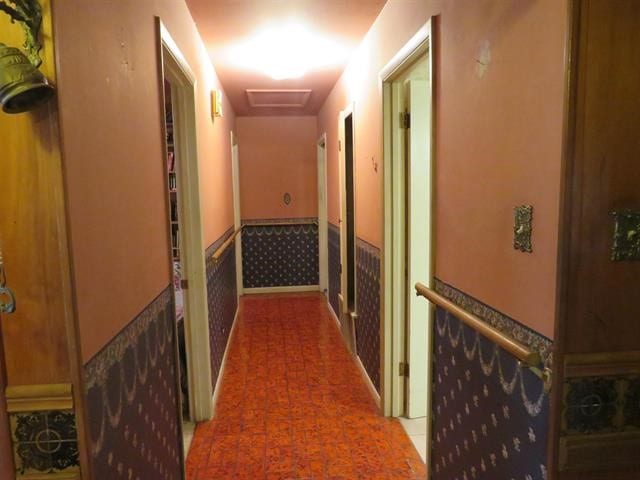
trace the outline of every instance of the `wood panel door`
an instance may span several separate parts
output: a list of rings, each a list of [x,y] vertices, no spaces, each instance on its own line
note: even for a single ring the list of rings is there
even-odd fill
[[[558,313],[554,367],[555,382],[552,396],[553,424],[552,478],[564,480],[637,480],[640,466],[640,332],[638,328],[640,281],[640,146],[638,131],[640,116],[640,10],[636,0],[577,0],[572,2],[570,44],[568,111],[563,171],[564,175],[563,213],[560,230],[561,250],[559,269]]]
[[[56,96],[44,104],[28,112],[11,115],[0,111],[0,132],[2,151],[0,155],[0,241],[7,287],[15,294],[16,306],[15,311],[0,318],[0,334],[3,339],[0,372],[0,479],[13,479],[12,455],[7,457],[7,442],[13,440],[14,447],[22,453],[15,456],[15,469],[43,479],[54,472],[53,464],[65,466],[55,473],[60,477],[73,478],[80,474],[78,462],[88,465],[82,411],[84,396],[81,380],[81,366],[72,295],[71,267],[65,207],[65,190],[58,109],[60,97]],[[44,44],[40,54],[43,61],[39,68],[53,85],[57,85],[51,0],[39,0],[42,10],[41,38]],[[0,14],[0,42],[19,48],[24,42],[24,32],[19,22],[12,23],[8,15]],[[24,418],[26,427],[9,435],[7,431],[7,415],[12,419]],[[80,460],[74,448],[60,448],[63,441],[65,446],[78,445]],[[83,478],[89,478],[88,472],[83,472]]]

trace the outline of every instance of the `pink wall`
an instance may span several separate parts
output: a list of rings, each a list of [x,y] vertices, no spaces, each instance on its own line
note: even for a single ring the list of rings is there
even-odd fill
[[[549,337],[553,336],[563,97],[564,47],[567,13],[566,1],[553,0],[506,2],[499,0],[481,0],[470,2],[389,0],[319,113],[318,133],[328,132],[329,220],[336,225],[339,217],[337,151],[338,112],[351,102],[355,102],[356,214],[358,236],[380,247],[382,236],[382,167],[374,172],[372,160],[381,163],[381,93],[378,77],[380,71],[393,56],[432,15],[437,15],[438,34],[434,54],[436,89],[436,266],[437,276]],[[534,254],[517,253],[512,246],[513,206],[531,203],[534,207]],[[480,73],[477,60],[483,47],[491,54],[486,71]]]
[[[160,0],[152,2],[123,2],[87,0],[82,2],[55,1],[53,11],[58,69],[58,86],[72,251],[83,360],[88,360],[170,283],[168,253],[165,169],[161,124],[164,114],[160,109],[155,15],[160,17],[186,58],[197,78],[197,126],[205,247],[215,241],[233,222],[229,133],[236,121],[231,107],[225,99],[224,116],[212,123],[209,111],[209,92],[220,85],[185,3],[178,0]]]
[[[317,217],[317,160],[316,156],[317,126],[316,117],[237,117],[237,124],[240,172],[241,214],[243,219],[287,218]],[[290,193],[292,200],[288,206],[283,201],[283,197],[286,192]]]

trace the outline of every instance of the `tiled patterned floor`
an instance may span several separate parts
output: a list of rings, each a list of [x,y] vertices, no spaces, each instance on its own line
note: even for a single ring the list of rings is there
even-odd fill
[[[337,479],[361,480],[426,479],[425,466],[399,422],[380,416],[355,363],[343,345],[337,328],[328,311],[323,296],[308,294],[304,295],[242,297],[237,328],[229,352],[214,420],[198,425],[187,461],[187,480]]]

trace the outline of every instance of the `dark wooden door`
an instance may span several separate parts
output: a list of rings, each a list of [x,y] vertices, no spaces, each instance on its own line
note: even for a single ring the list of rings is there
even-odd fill
[[[640,334],[638,323],[640,316],[640,143],[640,6],[636,0],[583,0],[572,2],[572,38],[568,124],[565,150],[563,219],[560,231],[562,250],[560,266],[559,303],[554,364],[555,382],[552,401],[554,413],[554,480],[637,480],[640,463]]]

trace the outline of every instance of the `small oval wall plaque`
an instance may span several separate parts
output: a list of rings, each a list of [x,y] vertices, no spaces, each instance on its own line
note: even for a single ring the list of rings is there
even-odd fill
[[[289,193],[285,193],[283,199],[284,203],[287,205],[289,205],[291,202],[291,195]]]

